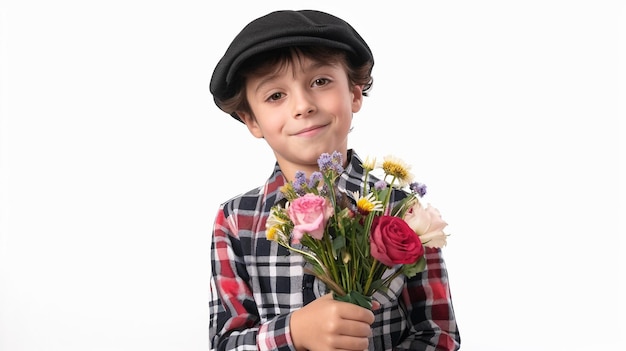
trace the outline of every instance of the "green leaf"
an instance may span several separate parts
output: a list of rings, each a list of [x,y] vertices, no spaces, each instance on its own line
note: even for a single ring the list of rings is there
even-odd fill
[[[337,237],[333,239],[332,243],[333,249],[335,252],[345,247],[346,245],[346,240],[344,236],[337,236]]]
[[[413,204],[416,198],[417,197],[413,194],[409,194],[409,195],[395,205],[392,212],[392,215],[402,218],[404,218],[405,215],[407,211]]]
[[[408,278],[415,276],[416,274],[421,272],[425,270],[426,265],[426,261],[424,256],[422,256],[416,263],[408,265],[403,266],[403,272]]]
[[[375,291],[380,289],[383,288],[383,281],[382,279],[378,279],[378,280],[373,281],[370,287],[370,289]]]
[[[366,296],[361,293],[357,291],[352,291],[347,294],[343,296],[338,296],[335,294],[333,294],[334,299],[338,301],[348,302],[368,309],[372,309],[372,299],[370,296]]]
[[[387,198],[388,191],[389,192],[392,188],[390,184],[389,186],[384,189],[381,190],[378,194],[378,198],[379,200],[383,200]],[[385,206],[389,205],[384,203],[383,205]]]

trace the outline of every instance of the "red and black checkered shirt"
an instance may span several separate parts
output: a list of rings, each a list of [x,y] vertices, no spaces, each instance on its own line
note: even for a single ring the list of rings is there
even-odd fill
[[[286,183],[277,163],[273,172],[265,185],[229,200],[221,205],[215,220],[211,248],[212,277],[210,282],[209,327],[211,350],[295,350],[290,336],[289,323],[292,312],[302,307],[308,300],[326,294],[326,289],[322,283],[304,273],[305,262],[301,255],[295,254],[265,237],[266,223],[271,207],[280,200],[280,187]],[[460,346],[460,338],[452,304],[446,267],[440,249],[426,248],[427,269],[410,279],[403,276],[396,278],[386,294],[376,293],[373,298],[381,303],[381,308],[375,311],[375,321],[372,325],[373,335],[371,341],[374,350],[457,350]],[[363,178],[362,162],[354,152],[349,152],[350,162],[341,176],[338,185],[348,195],[361,189]],[[394,195],[396,202],[406,194],[398,190]]]

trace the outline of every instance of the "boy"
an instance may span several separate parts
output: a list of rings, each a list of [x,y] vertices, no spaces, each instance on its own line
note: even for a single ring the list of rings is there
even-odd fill
[[[249,23],[235,38],[214,70],[210,88],[217,106],[245,125],[254,137],[265,139],[276,157],[274,170],[265,185],[229,200],[221,205],[215,220],[211,251],[212,269],[209,331],[212,350],[452,350],[459,349],[460,339],[452,306],[445,265],[439,249],[427,249],[427,270],[410,279],[400,276],[393,283],[387,296],[376,294],[373,311],[348,303],[334,300],[319,281],[304,273],[304,259],[265,237],[266,222],[271,208],[279,199],[280,187],[293,179],[296,171],[303,171],[308,175],[318,170],[317,160],[322,153],[340,152],[346,162],[338,186],[351,192],[360,188],[363,174],[362,162],[353,150],[348,149],[348,138],[353,113],[358,112],[372,84],[373,56],[367,44],[348,23],[332,15],[316,10],[272,12]]]

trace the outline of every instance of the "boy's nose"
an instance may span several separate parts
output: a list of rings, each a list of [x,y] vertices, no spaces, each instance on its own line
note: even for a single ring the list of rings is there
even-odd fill
[[[310,97],[302,96],[298,98],[297,97],[294,108],[294,115],[296,118],[301,117],[305,117],[315,112],[316,110],[315,104],[308,98]]]
[[[310,108],[305,111],[301,112],[297,112],[295,116],[296,117],[305,117],[313,113],[315,110],[314,108]]]

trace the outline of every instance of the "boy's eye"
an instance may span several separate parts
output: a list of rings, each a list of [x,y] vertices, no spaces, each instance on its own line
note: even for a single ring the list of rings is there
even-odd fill
[[[277,92],[272,94],[271,94],[268,99],[269,100],[278,100],[282,97],[282,93]]]
[[[317,78],[319,79],[315,79],[313,85],[316,86],[322,86],[329,83],[329,79],[325,78]]]

